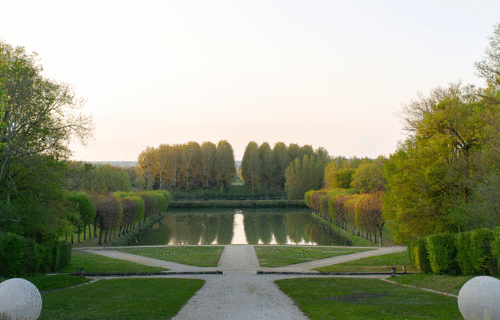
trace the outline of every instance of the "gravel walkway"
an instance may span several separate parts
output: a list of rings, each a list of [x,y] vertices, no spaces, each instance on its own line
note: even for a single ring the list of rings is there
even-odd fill
[[[389,247],[337,257],[308,262],[281,268],[260,268],[256,254],[252,245],[226,245],[217,268],[206,268],[189,266],[110,250],[93,250],[87,249],[83,251],[131,261],[142,264],[168,268],[172,271],[201,271],[222,270],[224,275],[187,275],[155,276],[160,277],[191,278],[202,279],[206,281],[205,285],[196,293],[173,319],[178,320],[218,319],[222,320],[231,319],[250,319],[254,320],[277,319],[308,319],[287,295],[282,292],[274,282],[275,280],[302,277],[317,277],[313,275],[256,275],[257,270],[272,271],[289,271],[312,272],[308,269],[334,264],[366,257],[407,250],[405,247]],[[374,277],[384,278],[388,276],[362,276],[366,277]],[[113,277],[98,277],[102,278],[115,278]]]

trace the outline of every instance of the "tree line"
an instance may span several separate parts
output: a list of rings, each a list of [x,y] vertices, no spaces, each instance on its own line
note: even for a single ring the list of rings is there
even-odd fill
[[[221,139],[216,146],[213,142],[204,142],[201,146],[196,142],[190,142],[183,144],[167,145],[162,143],[158,148],[148,147],[139,156],[136,171],[143,181],[143,185],[146,190],[156,189],[165,190],[192,190],[200,188],[211,188],[215,187],[219,188],[221,192],[228,189],[235,178],[236,170],[233,147],[226,141]]]
[[[369,239],[377,244],[377,234],[379,244],[382,245],[382,230],[385,222],[382,215],[382,202],[381,200],[382,192],[358,193],[353,193],[358,190],[335,189],[330,191],[320,190],[317,191],[313,190],[307,192],[304,197],[308,206],[313,209],[313,212],[342,228],[348,231],[348,226],[352,226],[352,234],[356,232],[360,235]]]
[[[300,199],[306,191],[312,188],[320,188],[323,184],[323,171],[329,159],[328,152],[323,148],[319,148],[315,150],[309,145],[301,146],[292,143],[288,146],[282,142],[277,142],[272,149],[266,141],[259,146],[255,141],[251,141],[246,147],[239,172],[240,177],[246,187],[252,194],[257,192],[267,196],[272,195],[277,195],[282,196],[287,195],[289,199]]]

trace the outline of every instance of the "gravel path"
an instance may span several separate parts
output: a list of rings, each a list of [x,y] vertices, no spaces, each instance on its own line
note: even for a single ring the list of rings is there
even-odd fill
[[[277,319],[308,319],[287,295],[282,292],[273,281],[280,279],[303,277],[317,277],[313,275],[256,275],[257,270],[272,271],[289,271],[312,272],[308,269],[334,264],[366,257],[407,250],[405,247],[389,247],[343,256],[313,261],[280,268],[260,268],[256,254],[252,245],[226,245],[217,268],[206,268],[189,266],[110,250],[83,250],[89,252],[131,261],[145,265],[165,267],[173,271],[201,271],[222,270],[224,275],[187,275],[157,276],[158,277],[193,278],[206,280],[205,285],[196,293],[173,319],[177,320],[220,319],[250,319],[254,320]],[[374,277],[384,278],[388,276],[362,276],[366,277]],[[113,277],[98,277],[102,278],[115,278]]]

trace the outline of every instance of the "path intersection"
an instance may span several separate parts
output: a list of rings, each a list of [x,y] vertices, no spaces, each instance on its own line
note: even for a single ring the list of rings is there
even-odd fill
[[[273,281],[281,279],[304,277],[318,277],[310,273],[318,273],[313,268],[322,267],[367,257],[405,251],[406,247],[365,248],[372,250],[341,256],[301,263],[278,268],[260,268],[258,260],[253,245],[226,245],[219,262],[218,267],[196,267],[105,249],[86,248],[81,250],[88,252],[114,258],[126,260],[145,265],[168,268],[170,272],[185,272],[222,271],[224,275],[204,274],[197,274],[189,275],[177,274],[153,276],[151,277],[165,277],[202,279],[206,281],[204,286],[196,293],[173,319],[177,320],[218,319],[224,320],[229,319],[308,319],[287,295],[282,292]],[[293,272],[298,274],[272,274],[257,275],[257,271]],[[384,275],[380,276],[355,276],[358,277],[376,277],[385,278],[389,276]],[[115,277],[98,277],[102,279]],[[301,272],[309,274],[299,274]],[[327,275],[320,276],[333,277]]]

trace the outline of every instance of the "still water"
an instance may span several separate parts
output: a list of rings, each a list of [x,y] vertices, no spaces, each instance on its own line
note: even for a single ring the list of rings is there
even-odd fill
[[[183,245],[216,244],[283,244],[306,245],[352,245],[350,242],[335,234],[329,229],[318,223],[307,208],[279,209],[170,209],[164,217],[150,231],[135,239],[129,244],[140,245]]]

